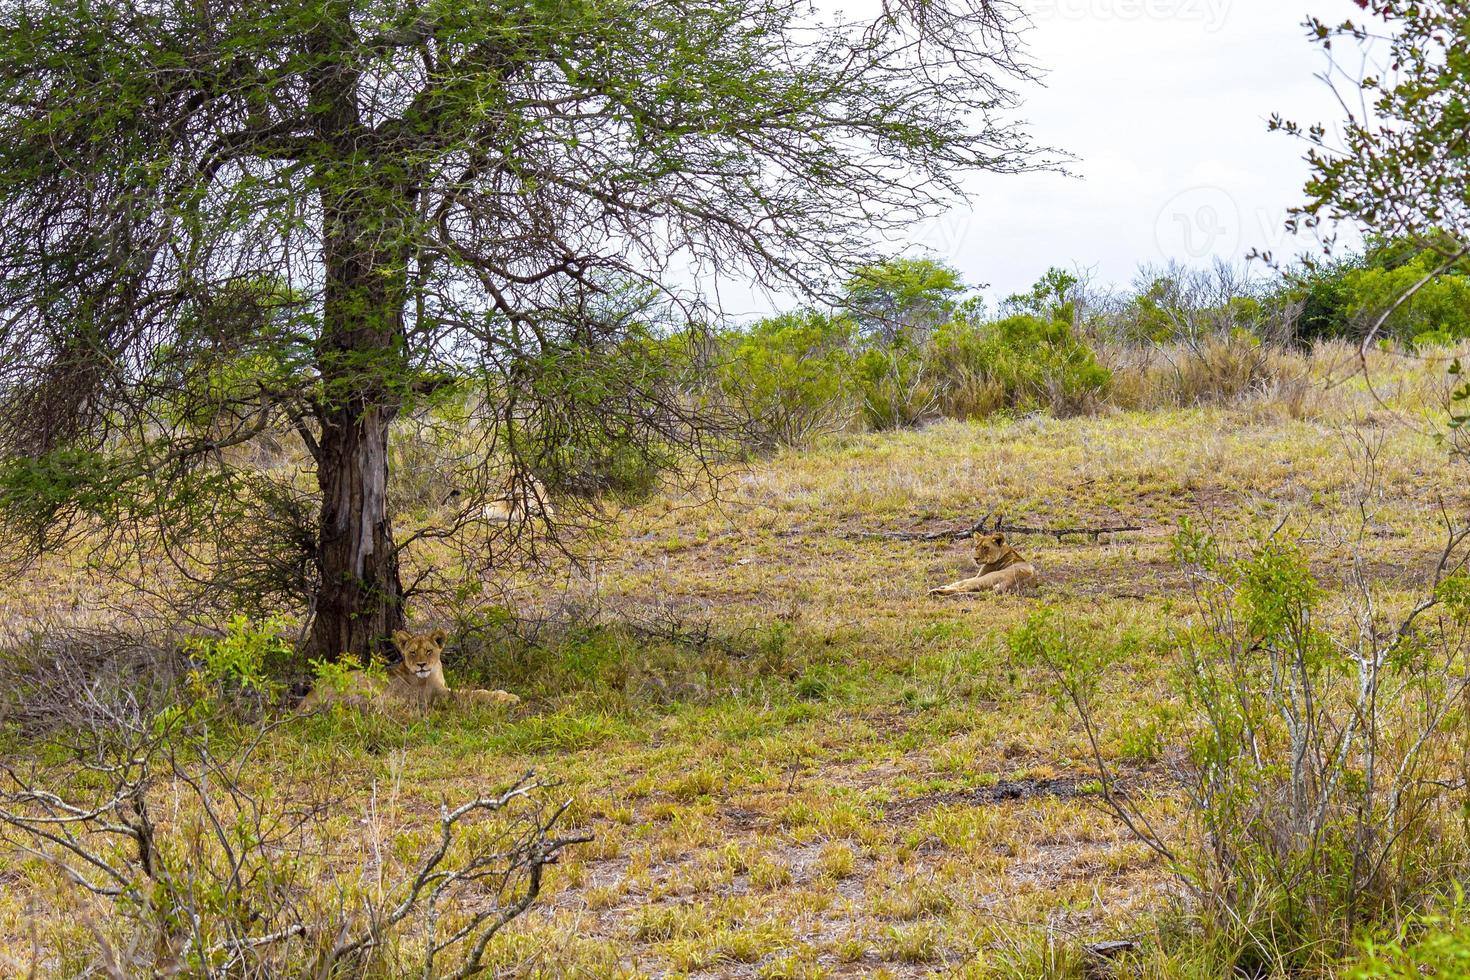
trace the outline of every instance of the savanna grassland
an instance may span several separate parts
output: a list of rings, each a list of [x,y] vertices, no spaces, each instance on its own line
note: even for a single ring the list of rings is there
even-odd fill
[[[240,778],[275,799],[322,802],[300,863],[323,908],[382,892],[433,842],[438,805],[502,786],[529,769],[560,782],[553,794],[571,801],[561,826],[593,836],[550,867],[540,901],[496,940],[486,961],[499,975],[525,977],[1023,977],[1100,975],[1087,946],[1118,939],[1137,943],[1112,965],[1120,976],[1212,976],[1208,934],[1185,941],[1189,901],[1168,866],[1106,812],[1086,734],[1045,668],[1016,657],[1011,636],[1037,609],[1050,609],[1070,637],[1106,662],[1094,708],[1101,749],[1121,789],[1171,842],[1189,841],[1190,821],[1175,779],[1193,723],[1178,683],[1181,637],[1198,612],[1173,542],[1181,519],[1210,530],[1230,554],[1274,534],[1298,542],[1325,594],[1324,617],[1335,617],[1355,568],[1385,605],[1401,604],[1427,590],[1443,545],[1442,513],[1463,517],[1470,502],[1464,473],[1434,434],[1444,417],[1445,360],[1373,357],[1372,393],[1345,347],[1302,360],[1291,386],[1244,394],[1227,405],[1106,411],[1088,417],[998,416],[985,423],[940,422],[916,431],[842,435],[724,472],[717,493],[666,494],[623,513],[590,560],[486,582],[495,603],[443,600],[413,609],[414,625],[450,625],[449,683],[506,687],[524,700],[506,711],[457,705],[423,714],[342,709],[288,721],[261,741]],[[94,937],[110,935],[109,905],[68,888],[54,866],[10,847],[0,852],[0,973],[57,977],[100,973]],[[924,591],[969,572],[966,542],[889,539],[883,532],[963,529],[990,513],[1036,528],[1136,526],[1141,530],[1099,536],[1011,535],[1042,576],[1034,595],[938,600]],[[103,592],[78,557],[45,563],[0,588],[7,629],[20,636],[47,622],[102,620]],[[394,976],[392,949],[372,969]]]

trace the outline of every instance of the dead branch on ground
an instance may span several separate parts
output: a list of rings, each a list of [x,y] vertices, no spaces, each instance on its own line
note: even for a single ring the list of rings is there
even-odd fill
[[[961,540],[979,533],[997,533],[1053,536],[1060,542],[1063,537],[1075,535],[1090,536],[1094,543],[1098,543],[1102,535],[1145,531],[1143,526],[1135,525],[1056,527],[1040,527],[1008,523],[1001,517],[992,522],[993,510],[978,521],[959,529],[946,529],[926,532],[918,531],[870,531],[854,532],[847,535],[852,538],[909,541]]]

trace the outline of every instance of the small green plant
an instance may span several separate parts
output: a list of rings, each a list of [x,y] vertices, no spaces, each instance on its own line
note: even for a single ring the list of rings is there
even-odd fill
[[[1462,381],[1463,367],[1460,359],[1456,357],[1448,369],[1448,373],[1458,382],[1450,395],[1450,428],[1458,430],[1462,430],[1470,426],[1470,414],[1465,410],[1470,403],[1470,381]]]
[[[846,843],[834,841],[824,845],[818,856],[817,865],[819,873],[824,877],[833,880],[843,880],[851,877],[856,872],[857,857],[852,847]]]
[[[1023,667],[1045,669],[1052,678],[1052,692],[1060,702],[1077,701],[1084,705],[1090,705],[1097,692],[1106,667],[1112,663],[1112,650],[1105,645],[1089,642],[1076,642],[1068,626],[1053,609],[1044,608],[1031,615],[1008,635],[1008,643],[1014,662]]]
[[[185,650],[195,665],[189,677],[196,703],[230,698],[240,695],[268,701],[278,696],[283,686],[282,679],[290,668],[295,656],[294,647],[285,635],[289,624],[277,616],[256,622],[240,614],[230,620],[223,635],[216,637],[195,637],[186,641]]]
[[[387,680],[386,665],[378,659],[361,660],[350,654],[345,654],[337,659],[312,659],[310,663],[313,677],[313,689],[338,694],[349,693],[364,685]]]
[[[1175,712],[1168,706],[1161,706],[1153,709],[1134,726],[1119,733],[1119,753],[1125,761],[1137,764],[1149,764],[1157,762],[1162,756],[1169,737],[1175,726]]]
[[[885,952],[887,957],[903,963],[916,965],[933,963],[941,960],[943,952],[942,932],[939,926],[930,922],[922,922],[909,925],[884,927],[881,934],[886,948]]]
[[[824,980],[831,975],[831,971],[817,961],[815,951],[808,947],[803,947],[800,951],[777,956],[763,965],[757,973],[758,980]]]
[[[1346,973],[1349,980],[1419,980],[1424,977],[1470,977],[1470,927],[1463,888],[1457,884],[1444,912],[1412,915],[1386,938],[1368,936],[1359,942],[1360,954]]]

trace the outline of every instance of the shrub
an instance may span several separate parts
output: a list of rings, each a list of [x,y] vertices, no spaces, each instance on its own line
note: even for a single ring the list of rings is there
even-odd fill
[[[222,686],[225,690],[268,694],[277,689],[278,679],[286,673],[295,658],[294,646],[283,636],[288,624],[280,617],[272,617],[257,623],[240,614],[230,620],[222,637],[192,638],[186,641],[185,648],[196,664],[196,673],[203,683]]]
[[[1434,274],[1442,260],[1434,252],[1425,251],[1393,267],[1372,267],[1349,270],[1343,278],[1348,300],[1348,314],[1369,328],[1387,313],[1382,334],[1414,346],[1449,345],[1470,336],[1470,278],[1449,272]],[[1395,309],[1395,304],[1426,277],[1427,282]]]
[[[1340,950],[1363,924],[1431,899],[1464,869],[1469,853],[1459,806],[1443,788],[1451,772],[1460,781],[1459,708],[1468,686],[1464,674],[1466,612],[1460,578],[1444,577],[1434,594],[1392,625],[1377,621],[1369,608],[1353,609],[1336,629],[1324,613],[1324,594],[1297,547],[1270,541],[1239,562],[1224,560],[1212,540],[1185,525],[1178,539],[1179,552],[1194,579],[1204,626],[1188,635],[1184,693],[1198,713],[1199,733],[1190,748],[1189,796],[1206,834],[1195,876],[1216,929],[1240,937],[1243,958],[1273,966],[1307,966],[1312,957]],[[1432,619],[1422,615],[1437,605],[1444,614]]]
[[[389,838],[367,852],[418,856],[353,868],[321,853],[320,835],[328,815],[326,805],[294,802],[241,776],[255,744],[232,756],[217,755],[212,740],[173,719],[131,719],[123,730],[79,732],[69,767],[16,766],[0,796],[0,829],[57,872],[56,878],[109,911],[91,930],[89,957],[107,966],[106,975],[256,978],[288,976],[472,976],[481,972],[493,939],[537,901],[546,870],[568,846],[590,840],[587,836],[555,836],[554,827],[567,810],[542,803],[544,785],[527,778],[454,807],[442,802],[430,834]]]
[[[1222,556],[1214,540],[1185,524],[1176,541],[1179,557],[1192,576],[1199,618],[1179,635],[1184,652],[1179,692],[1190,710],[1183,727],[1191,734],[1177,771],[1194,831],[1182,844],[1160,836],[1135,798],[1114,791],[1115,780],[1102,753],[1091,704],[1105,660],[1043,618],[1012,637],[1016,652],[1049,667],[1058,687],[1082,720],[1100,775],[1104,801],[1136,836],[1164,858],[1191,894],[1191,908],[1213,949],[1223,949],[1242,976],[1293,975],[1332,967],[1362,931],[1433,904],[1470,868],[1470,846],[1458,791],[1468,777],[1463,754],[1463,705],[1470,683],[1462,668],[1470,649],[1470,580],[1457,573],[1466,563],[1447,548],[1434,592],[1392,622],[1385,622],[1361,579],[1340,619],[1334,619],[1324,592],[1297,546],[1272,540],[1235,561]]]
[[[287,689],[284,679],[299,673],[298,655],[293,643],[285,636],[289,624],[281,617],[269,617],[258,622],[239,614],[229,621],[222,635],[211,637],[188,637],[182,647],[190,665],[178,696],[160,710],[158,717],[207,726],[213,724],[223,733],[243,722],[248,727],[256,724]]]
[[[926,350],[900,337],[892,345],[868,347],[857,359],[854,372],[858,392],[861,398],[863,418],[869,427],[880,431],[914,426],[936,415],[940,397],[930,376],[929,361]]]
[[[1203,405],[1232,405],[1272,389],[1300,387],[1307,382],[1306,361],[1261,341],[1257,336],[1241,329],[1227,334],[1208,335],[1197,340],[1150,347],[1113,348],[1105,353],[1112,371],[1111,397],[1114,404],[1126,409],[1142,410]]]
[[[1374,240],[1363,254],[1307,267],[1289,274],[1276,299],[1293,312],[1295,338],[1304,344],[1332,338],[1361,338],[1384,314],[1389,314],[1380,335],[1413,346],[1446,345],[1470,337],[1470,271],[1463,262],[1441,272],[1442,252],[1419,242]],[[1417,290],[1395,309],[1395,304],[1418,285]]]
[[[1172,263],[1162,267],[1146,266],[1140,269],[1132,294],[1113,301],[1111,310],[1091,324],[1094,330],[1114,340],[1134,344],[1158,344],[1188,341],[1244,330],[1264,336],[1273,324],[1280,322],[1281,303],[1272,299],[1266,284],[1234,266],[1217,260],[1212,267],[1196,269]]]
[[[1171,281],[1166,278],[1159,278],[1132,298],[1125,309],[1122,320],[1125,325],[1123,336],[1132,341],[1147,341],[1161,343],[1173,340],[1179,334],[1182,318],[1171,302]]]
[[[1313,957],[1342,949],[1362,924],[1431,898],[1464,868],[1469,855],[1459,806],[1444,789],[1451,770],[1459,781],[1459,707],[1468,687],[1459,666],[1465,658],[1466,593],[1454,576],[1392,628],[1359,609],[1350,614],[1348,631],[1331,628],[1324,613],[1324,593],[1295,546],[1268,542],[1241,561],[1224,560],[1211,539],[1185,525],[1178,539],[1179,554],[1194,577],[1203,626],[1187,634],[1183,692],[1196,711],[1198,732],[1190,747],[1189,797],[1205,835],[1191,877],[1203,901],[1203,913],[1217,931],[1238,937],[1242,959],[1275,968],[1305,967]],[[1419,617],[1437,604],[1447,614],[1434,620]]]
[[[862,401],[865,421],[876,430],[914,426],[933,417],[983,418],[1003,409],[1047,409],[1061,415],[1090,409],[1109,383],[1109,373],[1067,320],[1022,313],[991,321],[980,318],[977,306],[959,308],[953,318],[938,326],[924,345],[900,336],[888,345],[871,344],[858,359],[854,371]],[[1058,313],[1070,316],[1070,307],[1063,304]]]
[[[1365,261],[1360,255],[1325,263],[1313,264],[1287,273],[1274,299],[1279,305],[1290,311],[1291,334],[1298,343],[1308,345],[1324,340],[1352,337],[1361,333],[1351,311],[1353,300],[1347,277],[1352,272],[1365,267]]]
[[[729,334],[723,339],[728,351],[717,371],[721,393],[735,405],[748,422],[747,436],[759,449],[807,445],[818,436],[846,428],[853,415],[850,393],[852,324],[848,319],[808,309],[762,320],[746,332]]]
[[[943,326],[935,334],[933,348],[934,374],[941,379],[939,403],[944,414],[960,418],[984,417],[1000,408],[1028,409],[1044,407],[1059,414],[1071,414],[1089,408],[1107,387],[1111,376],[1066,319],[1046,319],[1032,314],[1021,314],[982,324],[959,318]]]
[[[490,413],[495,446],[514,464],[511,468],[535,475],[553,495],[589,498],[608,496],[628,503],[649,495],[698,446],[708,462],[716,460],[731,422],[714,406],[696,404],[692,393],[702,368],[701,329],[670,323],[666,315],[613,292],[606,309],[596,311],[586,325],[589,330],[604,331],[570,345],[549,343],[477,378],[484,388],[479,414]],[[484,462],[494,460],[477,451],[469,456]]]

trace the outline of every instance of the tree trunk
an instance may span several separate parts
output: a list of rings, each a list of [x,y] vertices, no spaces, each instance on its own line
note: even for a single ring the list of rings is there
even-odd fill
[[[385,406],[351,405],[336,409],[322,423],[317,476],[322,495],[319,547],[320,583],[312,632],[312,645],[318,656],[335,659],[347,652],[361,659],[386,647],[388,636],[404,624],[403,593],[387,505],[388,439],[392,413]]]
[[[321,387],[317,409],[321,433],[316,453],[321,505],[318,558],[320,581],[312,630],[312,646],[317,656],[335,659],[346,653],[361,659],[391,649],[389,637],[405,623],[403,590],[387,504],[389,431],[410,380],[403,325],[405,258],[391,247],[394,214],[401,213],[402,197],[380,187],[365,192],[323,196],[326,283],[322,326],[317,355]]]

